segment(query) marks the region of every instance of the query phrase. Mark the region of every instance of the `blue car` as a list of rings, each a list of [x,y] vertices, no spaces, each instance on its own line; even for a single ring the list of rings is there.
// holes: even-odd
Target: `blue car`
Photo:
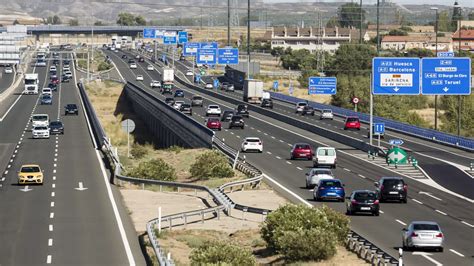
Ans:
[[[43,95],[41,99],[41,103],[42,105],[46,104],[51,105],[52,103],[52,97],[49,95]]]
[[[174,96],[175,97],[184,97],[184,91],[183,90],[179,90],[179,89],[175,91]]]
[[[339,179],[323,179],[318,182],[318,185],[314,188],[313,196],[315,201],[328,200],[335,200],[339,201],[344,202],[345,198],[345,194],[344,185]]]

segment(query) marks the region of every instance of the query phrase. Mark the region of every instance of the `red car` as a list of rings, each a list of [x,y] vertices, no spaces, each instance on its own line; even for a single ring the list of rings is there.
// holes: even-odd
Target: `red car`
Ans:
[[[303,159],[312,160],[313,158],[314,152],[310,144],[304,143],[297,143],[295,144],[294,144],[291,150],[291,160],[303,158]]]
[[[58,85],[60,81],[59,80],[57,77],[53,77],[52,79],[51,77],[51,83],[52,83],[56,85]]]
[[[209,129],[218,130],[220,131],[222,126],[222,124],[219,119],[220,118],[208,118],[206,124],[206,125]]]
[[[351,129],[355,129],[360,130],[360,127],[361,125],[358,117],[354,117],[350,116],[351,117],[347,117],[345,121],[344,130]]]

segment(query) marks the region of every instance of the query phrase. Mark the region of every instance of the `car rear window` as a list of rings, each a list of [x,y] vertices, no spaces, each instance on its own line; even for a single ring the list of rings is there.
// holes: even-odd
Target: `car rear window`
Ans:
[[[34,130],[46,130],[49,128],[45,127],[35,127]]]
[[[383,180],[385,181],[383,182],[385,186],[391,187],[398,186],[403,186],[404,184],[403,180],[393,179],[385,179],[387,180]]]
[[[260,140],[258,139],[246,139],[247,142],[260,142]]]
[[[310,146],[308,145],[303,144],[299,144],[298,146],[297,144],[295,148],[300,149],[310,149]]]
[[[414,227],[413,225],[414,230],[426,230],[435,231],[439,231],[439,229],[438,225],[434,224],[414,224]]]
[[[247,106],[244,106],[240,105],[236,108],[239,110],[247,110]]]
[[[194,96],[193,99],[196,100],[202,100],[202,97],[198,96]]]
[[[347,118],[347,122],[357,122],[360,120],[357,118]]]
[[[219,107],[220,106],[211,105],[207,108],[214,109],[218,109]]]
[[[333,149],[319,149],[318,151],[318,155],[325,156],[334,156],[335,154],[335,150]]]
[[[33,120],[39,121],[43,121],[48,119],[48,117],[46,116],[35,116],[34,115]]]
[[[62,122],[51,122],[50,125],[53,126],[62,126]]]
[[[27,173],[38,172],[40,171],[39,167],[22,167],[21,172]]]
[[[332,110],[322,110],[323,113],[332,113]]]
[[[307,103],[302,103],[304,102],[300,103],[297,103],[297,106],[301,107],[302,106],[307,106]]]
[[[233,116],[232,118],[232,122],[233,121],[241,120],[243,118],[240,116]]]
[[[314,175],[332,175],[332,172],[327,170],[316,170],[318,171],[314,171],[313,174]]]
[[[326,181],[321,181],[321,186],[338,187],[342,187],[342,184],[338,181],[328,180],[324,180]]]
[[[357,200],[371,200],[369,199],[375,200],[376,198],[376,193],[372,192],[357,192],[356,194],[355,192],[354,198]]]

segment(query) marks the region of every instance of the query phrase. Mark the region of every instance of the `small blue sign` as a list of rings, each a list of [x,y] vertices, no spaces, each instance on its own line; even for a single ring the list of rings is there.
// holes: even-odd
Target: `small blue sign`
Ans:
[[[292,96],[294,91],[294,89],[292,85],[290,85],[289,88],[289,92],[290,96]]]
[[[178,32],[178,42],[179,44],[183,44],[188,42],[188,33],[185,31],[182,31]]]
[[[213,81],[213,85],[216,90],[219,86],[219,81],[220,80],[216,79]]]
[[[276,79],[273,83],[273,88],[274,90],[278,90],[279,83]]]
[[[471,62],[470,58],[452,57],[454,58],[422,58],[422,94],[427,95],[471,95]]]
[[[403,140],[399,139],[390,139],[389,142],[390,145],[395,146],[399,146],[403,144],[404,143]]]
[[[163,44],[168,45],[176,44],[177,43],[177,39],[176,32],[165,32],[163,36]]]
[[[200,48],[197,50],[196,63],[198,64],[202,64],[215,65],[217,62],[217,49],[204,49]]]
[[[310,77],[309,80],[309,84],[308,88],[309,90],[309,94],[327,94],[332,95],[336,94],[337,90],[336,88],[337,84],[337,80],[336,77]]]
[[[165,62],[166,62],[166,55],[164,54],[162,54],[162,61]]]
[[[221,65],[228,64],[234,64],[234,65],[238,64],[239,60],[239,52],[238,48],[220,48],[222,49],[218,49],[218,64],[223,64]]]
[[[202,42],[204,43],[199,43],[199,48],[206,49],[217,49],[218,47],[218,46],[217,42]]]
[[[438,52],[437,55],[437,57],[454,57],[454,52]]]
[[[156,38],[156,30],[152,28],[144,28],[143,31],[143,38],[149,38],[153,39]]]
[[[383,123],[374,123],[374,133],[377,134],[384,134],[385,132],[385,124]]]
[[[196,56],[197,52],[197,50],[200,46],[200,44],[198,43],[186,42],[188,43],[184,43],[183,50],[183,55],[186,56]]]
[[[195,83],[200,83],[201,77],[201,75],[197,74],[195,77]]]
[[[372,62],[372,93],[376,95],[416,95],[420,94],[420,58],[401,58],[375,57]]]

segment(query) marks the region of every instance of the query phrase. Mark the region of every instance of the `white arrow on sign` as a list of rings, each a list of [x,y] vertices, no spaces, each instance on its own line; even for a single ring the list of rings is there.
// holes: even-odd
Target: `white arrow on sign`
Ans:
[[[397,87],[396,86],[393,90],[396,92],[398,92],[400,89]]]
[[[437,266],[441,266],[444,265],[435,260],[430,257],[432,255],[431,253],[423,252],[413,252],[412,255],[419,255],[430,261],[436,265]]]
[[[331,92],[335,92],[335,89],[332,89]]]
[[[393,152],[388,155],[389,159],[391,159],[393,161],[400,161],[405,158],[405,157],[406,156],[401,153],[396,151],[394,152]]]
[[[29,189],[29,186],[28,185],[26,186],[22,189],[18,189],[21,191],[26,192],[31,191],[34,189]]]
[[[83,183],[81,182],[78,183],[79,187],[74,189],[80,191],[86,190],[89,188],[84,188],[83,185]]]
[[[448,87],[444,87],[443,90],[444,91],[446,92],[450,89]]]

